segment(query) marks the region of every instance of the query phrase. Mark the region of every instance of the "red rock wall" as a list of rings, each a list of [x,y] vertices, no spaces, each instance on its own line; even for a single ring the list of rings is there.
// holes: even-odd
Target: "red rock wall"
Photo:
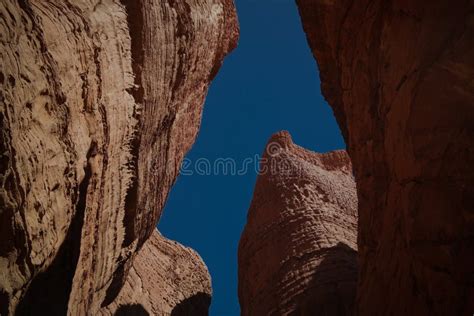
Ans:
[[[268,143],[261,164],[261,173],[258,177],[252,201],[247,218],[247,223],[241,237],[238,256],[239,280],[239,299],[243,315],[350,315],[353,308],[357,274],[356,249],[357,217],[357,200],[350,160],[345,151],[337,151],[324,154],[313,153],[293,144],[290,135],[284,131],[274,135]]]
[[[176,0],[156,1],[80,0],[70,1],[48,0],[6,0],[0,2],[0,120],[1,124],[0,217],[0,315],[33,313],[86,315],[93,314],[113,301],[125,281],[134,256],[154,230],[165,200],[177,174],[182,158],[192,144],[199,128],[203,103],[211,80],[218,70],[225,55],[237,44],[238,27],[232,0]]]
[[[450,1],[446,0],[339,1],[297,0],[305,32],[319,66],[323,93],[332,107],[343,132],[353,164],[359,200],[359,223],[358,242],[360,266],[356,312],[361,315],[471,315],[474,311],[474,79],[474,2],[469,0]]]

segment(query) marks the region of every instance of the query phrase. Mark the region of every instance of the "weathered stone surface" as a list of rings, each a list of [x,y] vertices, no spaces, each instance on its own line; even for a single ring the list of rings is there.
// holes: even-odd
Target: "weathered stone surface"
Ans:
[[[44,0],[6,0],[0,2],[0,115],[1,129],[0,156],[0,314],[24,314],[40,310],[46,314],[66,314],[79,315],[94,314],[99,308],[112,302],[123,284],[134,255],[153,231],[183,156],[192,144],[199,127],[203,102],[210,82],[218,70],[224,57],[236,44],[238,29],[232,0],[176,0],[158,1],[78,0],[74,1]]]
[[[321,154],[311,152],[293,144],[290,135],[286,132],[281,132],[274,135],[267,145],[261,164],[261,172],[258,177],[252,202],[248,213],[247,222],[240,241],[238,258],[239,268],[239,293],[242,315],[348,315],[352,312],[357,276],[356,250],[357,218],[357,200],[350,159],[344,150]]]
[[[469,0],[452,1],[446,0],[421,1],[417,0],[365,1],[298,0],[301,17],[311,47],[319,65],[323,92],[334,111],[343,132],[353,164],[357,185],[359,204],[359,227],[358,244],[360,264],[357,305],[359,315],[471,315],[474,311],[474,83],[474,2]]]
[[[132,306],[139,306],[150,315],[207,315],[212,293],[210,276],[206,266],[198,254],[191,249],[163,237],[157,230],[151,236],[146,242],[134,260],[125,284],[116,300],[107,307],[101,310],[102,315],[113,315]]]

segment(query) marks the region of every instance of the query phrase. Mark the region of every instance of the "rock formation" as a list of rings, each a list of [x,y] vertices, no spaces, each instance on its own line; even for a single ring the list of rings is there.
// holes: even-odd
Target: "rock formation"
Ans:
[[[352,311],[357,277],[356,247],[357,225],[357,198],[350,159],[344,150],[321,154],[311,152],[293,144],[290,135],[286,132],[280,132],[271,137],[263,156],[252,202],[248,213],[247,222],[240,241],[238,257],[239,269],[239,298],[243,315],[350,315]]]
[[[6,0],[0,2],[0,116],[1,128],[0,156],[0,315],[25,314],[40,310],[45,314],[93,315],[114,300],[127,277],[134,255],[153,232],[169,191],[176,177],[182,158],[192,145],[199,127],[203,103],[210,82],[217,72],[226,54],[236,46],[238,27],[232,0],[78,0],[72,1],[46,0]]]
[[[123,288],[115,301],[100,312],[105,315],[115,315],[121,311],[134,306],[140,306],[144,310],[143,315],[207,315],[208,308],[211,300],[211,283],[208,270],[201,258],[193,250],[161,236],[159,232],[155,230],[151,237],[146,241],[143,247],[135,258]]]
[[[323,93],[332,107],[344,135],[352,161],[357,185],[359,206],[358,247],[360,269],[356,307],[356,312],[361,315],[471,315],[474,311],[474,60],[474,1],[468,0],[401,1],[369,0],[349,1],[297,0],[304,28],[310,45],[319,65]]]

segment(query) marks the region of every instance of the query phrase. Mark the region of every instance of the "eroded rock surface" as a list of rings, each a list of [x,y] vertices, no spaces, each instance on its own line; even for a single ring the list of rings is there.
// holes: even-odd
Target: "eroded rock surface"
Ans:
[[[357,231],[357,200],[350,159],[344,150],[321,154],[311,152],[293,144],[290,136],[286,131],[273,135],[266,148],[261,164],[261,172],[258,177],[252,202],[248,213],[247,222],[240,241],[238,258],[239,268],[239,298],[243,315],[350,315],[352,311],[357,277],[356,247]]]
[[[46,314],[92,315],[113,301],[123,284],[135,253],[152,233],[183,157],[192,144],[199,127],[203,103],[210,82],[217,72],[225,55],[236,45],[239,30],[232,0],[174,0],[158,1],[78,0],[74,1],[38,0],[6,0],[0,2],[0,120],[1,124],[0,221],[0,315],[25,314],[40,310]]]
[[[210,276],[206,266],[198,254],[193,250],[164,237],[156,230],[146,242],[134,260],[125,284],[116,300],[107,307],[101,310],[102,315],[115,315],[121,311],[134,306],[136,310],[141,307],[148,315],[171,315],[175,316],[184,315],[207,315],[212,293]]]
[[[358,243],[360,266],[356,311],[361,315],[471,315],[474,311],[474,215],[474,2],[469,0],[401,1],[367,0],[351,1],[297,0],[308,40],[319,65],[323,93],[332,107],[343,132],[353,164],[357,184],[359,204],[359,230]]]

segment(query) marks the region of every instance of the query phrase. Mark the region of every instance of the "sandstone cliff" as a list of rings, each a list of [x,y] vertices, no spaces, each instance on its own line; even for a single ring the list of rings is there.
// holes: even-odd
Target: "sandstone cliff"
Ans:
[[[113,301],[125,281],[134,255],[152,233],[183,157],[192,144],[199,127],[203,103],[210,82],[217,72],[225,55],[236,45],[238,30],[233,0],[173,0],[159,1],[137,0],[78,0],[74,1],[44,0],[6,0],[0,2],[0,116],[1,128],[0,156],[0,315],[25,314],[40,310],[45,314],[62,314],[81,315],[92,314]]]
[[[252,202],[248,213],[247,222],[240,241],[238,257],[239,269],[239,298],[243,315],[350,315],[352,311],[357,277],[356,249],[357,223],[357,199],[350,160],[345,151],[337,151],[324,154],[313,153],[293,144],[290,135],[286,132],[279,132],[270,139],[261,162],[261,172],[258,177]]]
[[[176,242],[168,240],[155,231],[135,258],[123,288],[115,301],[107,307],[101,310],[101,314],[108,315],[147,315],[207,315],[212,293],[208,270],[201,258],[192,249],[184,247]],[[143,312],[138,313],[139,309]]]
[[[344,135],[352,161],[357,185],[359,208],[358,244],[360,269],[356,312],[361,315],[471,315],[474,311],[474,79],[474,2],[469,0],[401,1],[369,0],[349,1],[297,0],[305,32],[319,65],[323,93],[332,107]]]

